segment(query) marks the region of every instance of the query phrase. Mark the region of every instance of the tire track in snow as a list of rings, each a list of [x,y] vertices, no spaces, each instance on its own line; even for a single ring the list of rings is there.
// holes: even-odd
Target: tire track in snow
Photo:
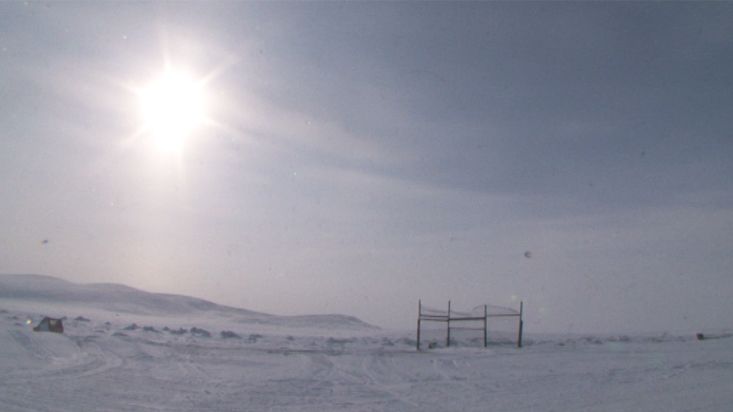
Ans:
[[[390,376],[383,371],[394,371],[399,369],[395,367],[394,358],[383,353],[361,358],[359,369],[363,374],[366,379],[366,383],[371,386],[376,386],[379,390],[383,392],[395,403],[399,406],[398,410],[405,410],[404,407],[407,406],[416,410],[420,410],[421,405],[405,397],[409,395],[399,390],[399,386],[403,386],[405,384],[394,384]],[[379,366],[379,372],[376,371],[375,366]]]
[[[49,347],[50,343],[32,337],[20,331],[11,331],[11,335],[15,341],[19,345],[40,363],[44,363],[51,366],[38,369],[14,370],[4,374],[2,384],[19,384],[29,380],[42,381],[56,379],[79,378],[100,374],[122,365],[122,359],[110,353],[105,353],[99,345],[87,337],[76,337],[62,336],[74,345],[75,349],[73,354],[65,356],[60,356],[52,351]]]

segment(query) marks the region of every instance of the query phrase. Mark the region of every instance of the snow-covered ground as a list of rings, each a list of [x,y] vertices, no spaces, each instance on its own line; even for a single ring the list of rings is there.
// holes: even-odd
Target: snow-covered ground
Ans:
[[[189,297],[152,294],[118,285],[79,285],[44,276],[0,275],[0,411],[493,411],[725,411],[733,409],[733,338],[721,332],[716,339],[696,340],[694,336],[529,336],[523,349],[500,345],[488,348],[462,347],[415,352],[413,332],[384,331],[351,317],[339,315],[281,317],[227,307]],[[64,334],[33,332],[32,328],[43,316],[66,317]]]

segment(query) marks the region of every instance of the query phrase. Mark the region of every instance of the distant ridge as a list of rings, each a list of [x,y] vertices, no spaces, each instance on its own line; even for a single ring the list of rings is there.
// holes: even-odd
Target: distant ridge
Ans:
[[[50,304],[84,306],[98,310],[145,315],[181,315],[216,314],[238,323],[250,323],[305,327],[331,327],[339,329],[380,329],[352,316],[336,314],[318,315],[280,316],[217,304],[213,302],[189,296],[147,292],[121,284],[107,283],[79,284],[47,275],[29,274],[0,274],[0,300],[35,302]]]

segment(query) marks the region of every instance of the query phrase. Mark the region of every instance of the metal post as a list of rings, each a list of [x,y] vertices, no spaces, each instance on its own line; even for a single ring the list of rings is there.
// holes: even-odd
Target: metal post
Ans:
[[[520,348],[522,347],[523,324],[523,301],[520,301],[519,325],[518,332],[518,336],[517,347]]]
[[[451,306],[451,302],[449,299],[448,304],[448,309],[447,328],[447,337],[446,346],[449,347],[450,345],[450,326]]]
[[[418,305],[418,310],[417,331],[417,341],[416,345],[418,352],[420,349],[420,341],[421,313],[421,300],[419,300]]]
[[[489,312],[485,304],[484,306],[484,348],[488,346],[489,346],[489,330],[486,326],[487,321],[489,318]]]

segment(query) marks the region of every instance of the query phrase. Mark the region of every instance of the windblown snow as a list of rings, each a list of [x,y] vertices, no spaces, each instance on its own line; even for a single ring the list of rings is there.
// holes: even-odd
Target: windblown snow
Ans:
[[[701,341],[693,336],[650,335],[640,336],[530,336],[522,350],[509,345],[493,345],[486,349],[469,345],[416,352],[413,331],[385,331],[345,315],[277,316],[224,306],[191,297],[149,293],[124,286],[107,284],[81,285],[46,276],[0,274],[0,411],[469,411],[725,411],[733,404],[733,341],[730,334],[718,332]],[[32,327],[44,316],[64,318],[65,334],[32,331]]]

